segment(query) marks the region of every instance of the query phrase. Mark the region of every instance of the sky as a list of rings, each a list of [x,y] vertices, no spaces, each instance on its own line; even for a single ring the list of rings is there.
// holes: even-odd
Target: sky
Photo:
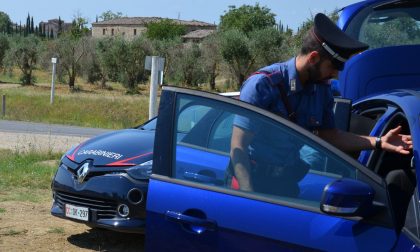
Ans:
[[[188,20],[198,20],[214,24],[218,24],[221,16],[228,10],[231,5],[238,7],[245,4],[250,5],[254,5],[257,3],[270,9],[272,13],[276,14],[276,22],[280,21],[286,26],[296,31],[301,24],[318,12],[330,13],[337,8],[340,8],[359,1],[360,0],[262,0],[258,1],[244,0],[132,0],[68,0],[62,1],[58,0],[0,0],[0,11],[7,13],[13,22],[25,24],[28,13],[34,18],[34,23],[37,24],[41,21],[45,21],[59,17],[66,22],[70,22],[75,16],[80,15],[88,20],[90,23],[95,22],[96,18],[106,11],[110,10],[115,13],[120,11],[124,16],[133,17],[158,17]]]

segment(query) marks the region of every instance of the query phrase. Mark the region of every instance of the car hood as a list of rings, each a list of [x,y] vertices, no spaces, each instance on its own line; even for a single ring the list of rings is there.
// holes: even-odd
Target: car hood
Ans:
[[[153,157],[153,148],[155,131],[142,130],[136,129],[126,129],[103,134],[92,138],[72,149],[65,154],[67,158],[76,163],[81,163],[88,159],[92,160],[94,166],[103,166],[107,167],[112,166],[133,166],[151,160]]]

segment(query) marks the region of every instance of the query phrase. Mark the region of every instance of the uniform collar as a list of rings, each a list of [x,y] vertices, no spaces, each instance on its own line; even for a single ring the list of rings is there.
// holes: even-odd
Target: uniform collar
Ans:
[[[301,91],[303,88],[303,87],[300,81],[296,68],[296,57],[294,57],[287,61],[288,73],[289,80],[288,81],[289,88],[289,92],[293,93]]]
[[[287,62],[289,77],[289,93],[295,93],[303,91],[312,93],[316,91],[316,83],[308,83],[308,84],[304,89],[301,82],[300,81],[297,70],[296,69],[296,57],[293,58],[292,58]]]

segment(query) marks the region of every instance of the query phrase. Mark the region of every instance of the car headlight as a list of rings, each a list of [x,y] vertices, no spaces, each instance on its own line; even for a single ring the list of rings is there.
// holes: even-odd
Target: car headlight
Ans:
[[[127,174],[133,178],[136,179],[149,179],[152,172],[152,170],[153,160],[150,160],[143,163],[133,167],[127,169]]]

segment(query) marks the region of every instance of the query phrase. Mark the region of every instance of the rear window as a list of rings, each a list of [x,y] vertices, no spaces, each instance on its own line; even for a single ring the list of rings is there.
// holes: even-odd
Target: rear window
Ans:
[[[352,37],[369,45],[371,49],[391,46],[406,45],[420,44],[420,1],[393,1],[388,3],[369,7],[360,12],[353,18],[345,32]]]

